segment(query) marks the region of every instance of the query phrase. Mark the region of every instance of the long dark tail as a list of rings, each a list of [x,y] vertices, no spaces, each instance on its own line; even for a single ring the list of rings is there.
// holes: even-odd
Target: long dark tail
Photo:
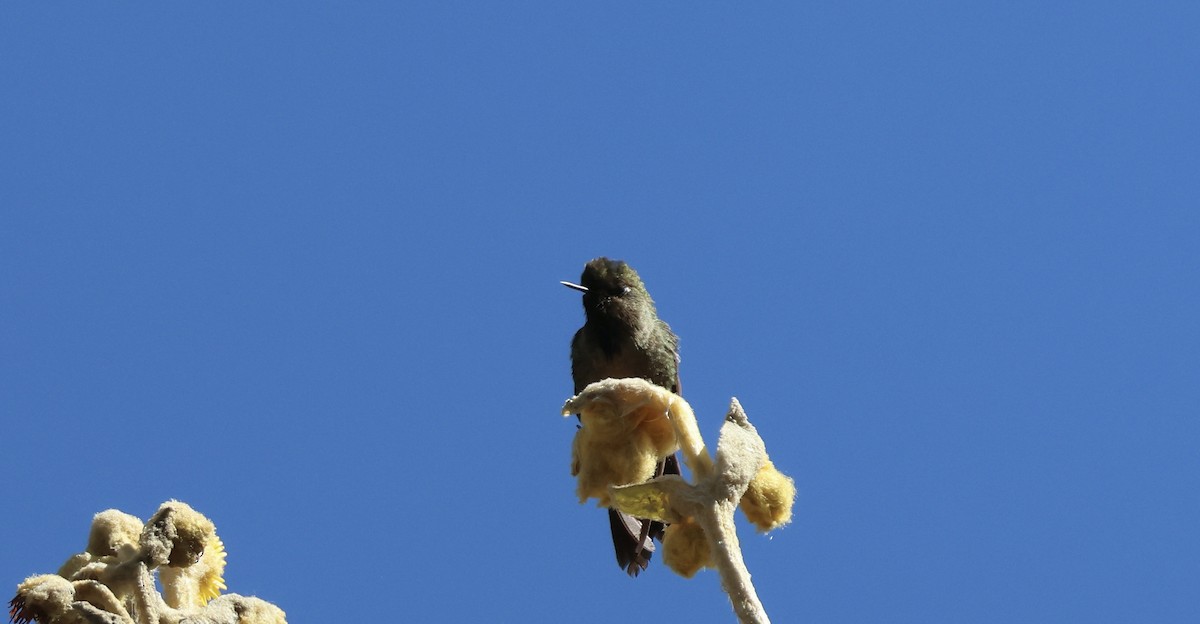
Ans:
[[[662,522],[639,519],[610,508],[609,513],[610,526],[618,565],[632,577],[636,577],[647,568],[655,550],[654,539],[661,542],[665,526]],[[666,458],[656,469],[656,474],[681,474],[677,457],[673,455]]]

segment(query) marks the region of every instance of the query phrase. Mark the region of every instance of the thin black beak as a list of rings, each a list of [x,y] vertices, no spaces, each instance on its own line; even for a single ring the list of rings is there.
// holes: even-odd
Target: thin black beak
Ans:
[[[565,286],[585,293],[588,292],[588,288],[584,286],[573,283],[566,281],[560,281],[561,284]]]

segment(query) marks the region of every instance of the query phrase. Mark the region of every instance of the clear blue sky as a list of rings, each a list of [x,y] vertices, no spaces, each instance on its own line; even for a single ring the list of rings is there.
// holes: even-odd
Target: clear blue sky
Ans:
[[[683,388],[710,436],[736,394],[799,490],[794,524],[766,539],[741,526],[747,560],[775,622],[1184,622],[1200,611],[1200,71],[1200,5],[1194,2],[810,3],[210,3],[125,5],[0,3],[0,398],[3,427],[0,589],[55,567],[84,546],[90,515],[113,506],[145,518],[168,497],[187,501],[214,520],[229,549],[229,589],[273,601],[304,622],[465,621],[733,621],[713,572],[687,582],[656,565],[634,582],[615,566],[603,511],[576,504],[567,468],[574,423],[557,415],[571,390],[567,343],[583,317],[578,295],[558,285],[598,254],[626,259],[639,270],[682,343]]]

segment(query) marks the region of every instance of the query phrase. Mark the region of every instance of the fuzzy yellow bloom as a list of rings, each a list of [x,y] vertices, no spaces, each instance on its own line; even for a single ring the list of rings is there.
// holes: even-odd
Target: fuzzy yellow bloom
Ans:
[[[713,565],[709,541],[700,525],[692,518],[688,518],[683,521],[671,525],[666,529],[663,539],[663,562],[677,574],[690,579],[701,569]]]
[[[572,447],[572,474],[577,477],[577,493],[581,502],[593,497],[603,506],[610,506],[608,486],[642,482],[654,476],[655,467],[658,462],[678,449],[678,443],[667,412],[668,404],[662,398],[671,394],[647,383],[629,384],[624,380],[606,380],[592,385],[564,405],[563,414],[580,413],[582,427],[577,431]]]
[[[222,541],[214,534],[204,555],[198,565],[200,569],[198,584],[199,598],[202,604],[214,599],[220,595],[221,591],[227,588],[222,575],[226,565],[226,553]]]
[[[793,480],[776,469],[772,462],[768,459],[752,479],[740,502],[740,508],[759,531],[765,533],[788,523],[791,519],[796,490]]]

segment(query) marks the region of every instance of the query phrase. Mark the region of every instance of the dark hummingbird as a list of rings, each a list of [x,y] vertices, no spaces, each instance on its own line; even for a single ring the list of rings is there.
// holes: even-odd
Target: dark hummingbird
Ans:
[[[586,322],[575,334],[571,344],[572,376],[576,395],[591,383],[608,378],[642,378],[678,394],[680,390],[678,371],[678,338],[658,316],[653,301],[636,271],[624,262],[601,257],[586,263],[579,284],[562,281],[564,285],[582,292]],[[638,519],[609,508],[610,525],[618,565],[634,577],[647,567],[654,549],[653,539],[661,540],[665,526],[661,523]],[[656,474],[679,474],[678,460],[673,454],[657,466]]]

